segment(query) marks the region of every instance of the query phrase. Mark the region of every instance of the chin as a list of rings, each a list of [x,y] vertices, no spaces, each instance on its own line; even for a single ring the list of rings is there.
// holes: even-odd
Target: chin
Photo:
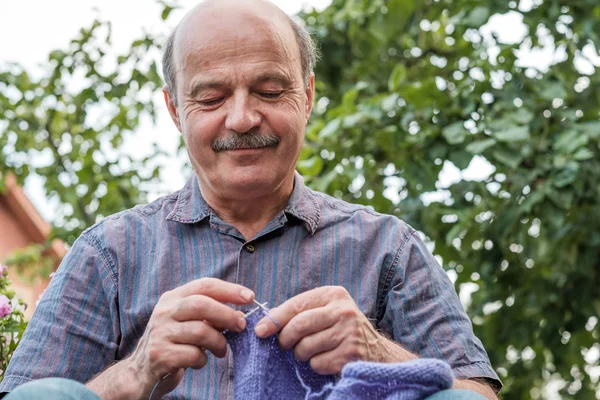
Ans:
[[[266,174],[258,174],[235,176],[229,175],[222,180],[225,190],[236,197],[258,197],[261,195],[274,192],[282,183],[283,179],[277,179],[277,177],[270,174]]]

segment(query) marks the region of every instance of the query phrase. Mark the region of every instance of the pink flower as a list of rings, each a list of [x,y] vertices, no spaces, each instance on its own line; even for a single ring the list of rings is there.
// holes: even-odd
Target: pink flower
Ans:
[[[8,267],[2,264],[0,264],[0,275],[5,275],[6,271],[7,273]]]
[[[10,303],[10,300],[4,295],[0,295],[0,318],[3,318],[9,315],[12,311],[12,307]]]

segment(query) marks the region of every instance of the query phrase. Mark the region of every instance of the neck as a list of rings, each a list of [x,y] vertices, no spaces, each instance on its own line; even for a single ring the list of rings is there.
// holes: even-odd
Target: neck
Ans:
[[[292,174],[291,179],[287,179],[277,188],[273,192],[247,196],[233,197],[219,196],[213,191],[206,187],[199,181],[200,190],[204,199],[221,220],[235,227],[244,237],[247,241],[253,238],[281,211],[286,207],[293,190],[294,178]]]

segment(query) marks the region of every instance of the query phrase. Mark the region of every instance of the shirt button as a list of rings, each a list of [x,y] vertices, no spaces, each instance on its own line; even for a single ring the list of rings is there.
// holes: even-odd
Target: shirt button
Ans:
[[[253,253],[255,250],[255,246],[254,246],[250,244],[248,245],[246,245],[245,248],[249,253]]]

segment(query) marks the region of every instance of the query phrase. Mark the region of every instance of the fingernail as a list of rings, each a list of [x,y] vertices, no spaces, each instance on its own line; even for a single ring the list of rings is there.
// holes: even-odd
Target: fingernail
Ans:
[[[246,322],[245,318],[239,317],[237,323],[237,325],[240,330],[244,330],[246,327]]]
[[[254,294],[252,291],[245,289],[243,290],[242,290],[240,294],[243,300],[250,302],[254,298]]]
[[[255,332],[258,337],[264,337],[266,334],[268,329],[266,325],[264,324],[260,324],[255,328]]]

